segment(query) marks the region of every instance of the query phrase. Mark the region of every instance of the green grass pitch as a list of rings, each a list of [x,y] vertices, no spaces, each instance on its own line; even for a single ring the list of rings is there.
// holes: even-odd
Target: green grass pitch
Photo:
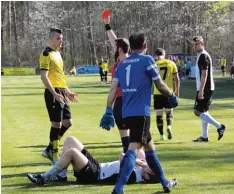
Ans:
[[[191,140],[201,135],[201,121],[193,115],[193,108],[195,92],[195,81],[181,81],[181,87],[180,106],[174,110],[173,138],[171,141],[167,140],[163,142],[158,141],[159,135],[156,129],[155,116],[155,111],[152,112],[151,127],[152,136],[156,143],[156,149],[167,177],[171,179],[175,177],[178,178],[179,183],[177,187],[172,193],[177,194],[234,194],[234,81],[227,78],[219,78],[215,78],[216,90],[213,96],[213,102],[211,106],[210,114],[219,121],[227,125],[227,129],[223,139],[218,142],[216,129],[211,125],[209,132],[210,143],[192,143]],[[43,172],[50,168],[49,162],[41,156],[41,152],[46,146],[48,142],[50,124],[44,102],[43,87],[39,76],[30,76],[28,77],[2,77],[2,129],[1,133],[2,137],[2,174],[1,178],[2,184],[2,193],[7,194],[15,193],[30,194],[44,194],[71,193],[90,194],[94,193],[107,194],[111,193],[113,186],[88,185],[87,186],[76,184],[70,166],[68,177],[68,182],[61,184],[51,184],[43,187],[35,185],[28,181],[26,177],[26,172]],[[72,91],[79,93],[79,103],[71,104],[72,115],[73,119],[73,125],[62,140],[61,145],[66,137],[72,135],[81,140],[95,157],[101,162],[116,160],[121,150],[121,145],[119,135],[116,127],[109,132],[102,130],[99,126],[100,119],[105,109],[107,94],[109,89],[109,85],[100,85],[98,76],[82,76],[78,77],[68,77],[68,82]],[[142,194],[162,193],[162,189],[160,185],[140,185],[129,185],[125,187],[125,193]]]

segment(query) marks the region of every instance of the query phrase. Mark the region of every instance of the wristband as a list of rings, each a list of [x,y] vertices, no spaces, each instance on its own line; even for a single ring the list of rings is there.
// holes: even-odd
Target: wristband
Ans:
[[[112,108],[108,108],[107,106],[106,111],[105,113],[108,114],[113,114],[113,109]]]
[[[106,31],[111,30],[111,28],[110,24],[106,24],[105,27]]]

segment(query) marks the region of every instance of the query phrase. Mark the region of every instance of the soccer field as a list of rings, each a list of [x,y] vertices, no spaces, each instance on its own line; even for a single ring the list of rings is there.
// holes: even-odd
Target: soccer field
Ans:
[[[228,127],[222,140],[218,142],[216,129],[211,125],[209,131],[210,143],[192,143],[191,141],[201,135],[201,121],[193,115],[193,108],[195,92],[195,81],[181,81],[181,93],[179,107],[175,109],[174,113],[173,136],[173,140],[160,141],[155,121],[155,113],[152,111],[151,128],[152,136],[156,143],[156,149],[167,177],[171,179],[175,177],[178,179],[179,185],[171,192],[177,194],[234,194],[234,80],[215,78],[216,90],[213,96],[213,102],[211,106],[210,114],[219,121]],[[69,168],[68,181],[64,183],[59,183],[42,186],[35,185],[28,180],[26,176],[26,172],[44,172],[50,168],[49,162],[41,156],[41,152],[46,146],[49,140],[49,134],[50,124],[44,102],[43,87],[39,76],[31,76],[27,77],[2,77],[2,170],[2,193],[6,194],[17,193],[31,193],[36,194],[47,193],[69,193],[92,194],[90,193],[110,194],[114,186],[88,185],[80,185],[76,183],[72,173],[71,167]],[[82,77],[68,77],[68,84],[73,92],[78,92],[79,103],[71,104],[71,108],[73,119],[73,125],[65,135],[60,144],[61,146],[65,138],[71,135],[76,137],[83,142],[96,159],[100,162],[117,160],[119,154],[122,150],[119,135],[116,127],[109,132],[99,128],[99,122],[101,117],[105,110],[106,101],[109,85],[100,85],[98,76],[84,76]],[[160,185],[149,184],[151,185],[138,184],[140,185],[127,185],[124,193],[140,194],[144,193],[146,194],[161,193],[162,189]]]

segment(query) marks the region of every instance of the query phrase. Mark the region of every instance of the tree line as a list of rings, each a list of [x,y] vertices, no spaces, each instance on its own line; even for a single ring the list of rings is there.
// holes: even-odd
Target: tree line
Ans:
[[[113,52],[105,31],[104,24],[100,17],[103,10],[108,9],[112,12],[111,19],[111,25],[118,37],[129,37],[131,33],[141,31],[146,34],[148,46],[148,53],[153,54],[157,47],[163,48],[169,53],[194,53],[191,38],[196,35],[202,35],[206,42],[206,47],[213,57],[219,58],[223,54],[230,62],[234,56],[234,2],[188,2],[184,1],[172,2],[139,2],[88,2],[82,1],[78,2],[48,1],[39,2],[35,1],[1,1],[1,31],[2,65],[18,67],[21,66],[38,66],[38,59],[41,51],[46,47],[48,38],[49,28],[56,27],[63,29],[64,39],[62,53],[67,69],[76,64],[97,64],[101,58],[105,58],[113,62]]]

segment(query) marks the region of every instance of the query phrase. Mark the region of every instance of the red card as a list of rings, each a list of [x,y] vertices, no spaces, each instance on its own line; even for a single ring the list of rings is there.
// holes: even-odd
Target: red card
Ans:
[[[111,12],[109,10],[105,10],[102,14],[101,16],[104,18],[106,18],[111,15]]]

